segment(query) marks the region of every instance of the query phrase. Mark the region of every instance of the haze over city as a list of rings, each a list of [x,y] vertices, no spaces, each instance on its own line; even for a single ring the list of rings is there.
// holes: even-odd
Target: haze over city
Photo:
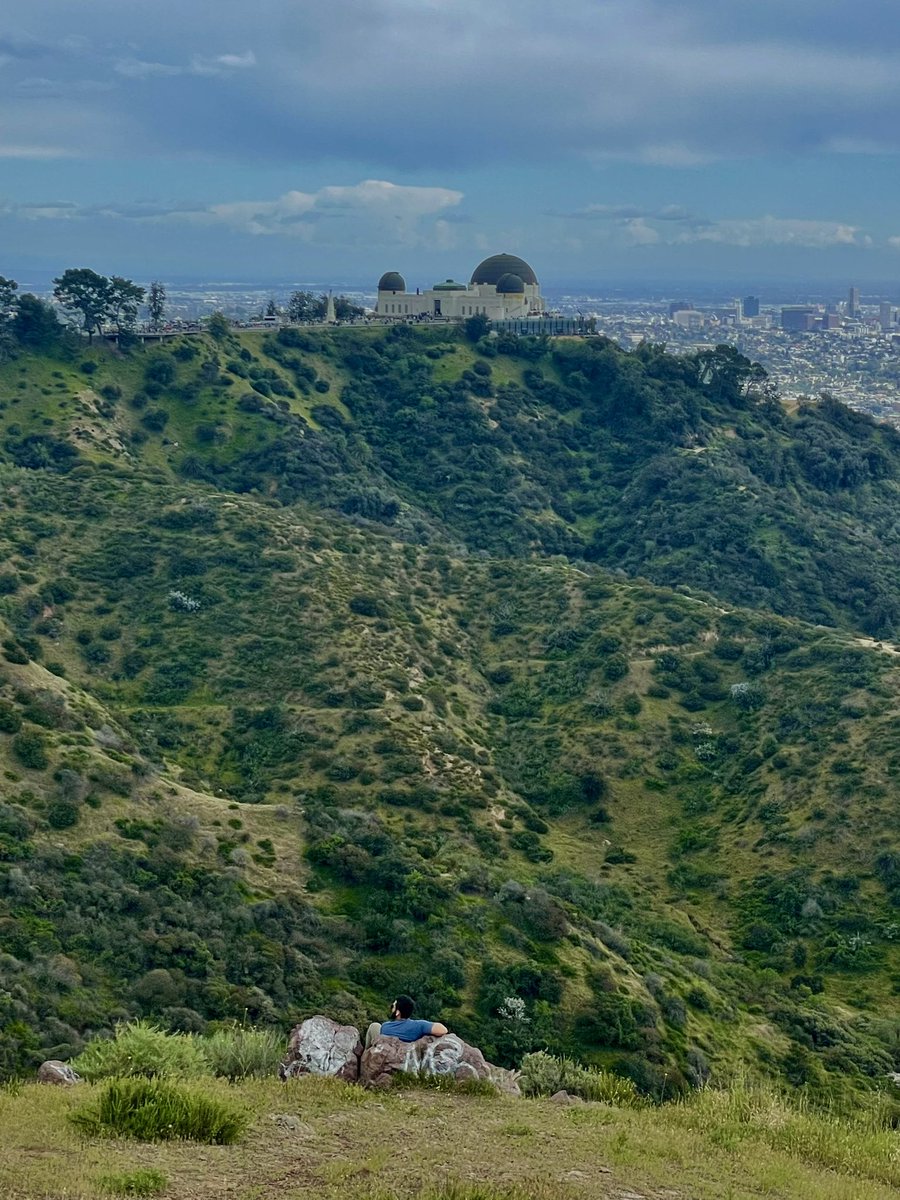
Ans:
[[[900,90],[896,61],[900,32],[893,7],[879,1],[829,7],[806,0],[723,7],[708,0],[569,3],[377,0],[337,0],[327,5],[256,3],[126,5],[100,0],[77,10],[63,0],[37,0],[6,15],[0,33],[0,236],[6,272],[49,276],[74,263],[139,276],[329,280],[371,285],[388,266],[427,286],[499,249],[527,256],[548,285],[653,280],[746,281],[746,291],[777,280],[835,281],[843,286],[893,278],[900,260],[900,224],[894,203]]]

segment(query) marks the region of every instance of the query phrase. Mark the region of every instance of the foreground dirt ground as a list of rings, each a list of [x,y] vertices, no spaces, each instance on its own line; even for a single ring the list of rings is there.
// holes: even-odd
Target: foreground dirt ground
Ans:
[[[682,1106],[631,1112],[593,1103],[562,1107],[548,1100],[487,1099],[408,1088],[381,1094],[327,1081],[307,1079],[284,1084],[262,1081],[231,1086],[211,1079],[208,1087],[242,1101],[256,1116],[249,1134],[241,1144],[229,1147],[82,1139],[66,1117],[93,1092],[87,1084],[67,1091],[32,1085],[0,1091],[0,1195],[6,1200],[93,1200],[110,1194],[105,1176],[151,1167],[166,1176],[165,1200],[301,1200],[410,1200],[422,1196],[438,1198],[452,1184],[485,1186],[484,1200],[505,1200],[511,1190],[516,1200],[752,1200],[885,1200],[898,1194],[888,1183],[819,1166],[804,1147],[787,1153],[725,1127],[700,1128]]]

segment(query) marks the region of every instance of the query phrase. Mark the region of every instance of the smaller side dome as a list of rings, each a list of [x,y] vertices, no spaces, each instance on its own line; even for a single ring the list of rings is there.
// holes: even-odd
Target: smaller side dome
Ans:
[[[382,275],[378,283],[378,292],[406,292],[406,286],[404,278],[397,271],[389,271]]]
[[[502,275],[497,282],[496,287],[497,294],[520,294],[524,293],[524,282],[521,277],[513,273],[509,272]]]

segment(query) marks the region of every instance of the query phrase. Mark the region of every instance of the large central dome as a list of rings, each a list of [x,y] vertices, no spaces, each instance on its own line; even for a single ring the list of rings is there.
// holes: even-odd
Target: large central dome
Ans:
[[[519,277],[526,285],[537,285],[538,281],[533,269],[522,259],[515,255],[499,254],[490,257],[481,262],[474,271],[470,281],[472,285],[485,284],[496,286],[502,277],[507,274],[512,274]]]

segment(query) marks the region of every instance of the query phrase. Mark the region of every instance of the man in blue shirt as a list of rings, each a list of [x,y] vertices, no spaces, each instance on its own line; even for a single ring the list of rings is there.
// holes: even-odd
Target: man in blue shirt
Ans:
[[[370,1025],[366,1037],[366,1046],[370,1045],[373,1039],[379,1035],[395,1037],[404,1042],[413,1042],[424,1036],[442,1037],[448,1033],[447,1027],[438,1022],[411,1019],[415,1004],[409,996],[401,995],[396,998],[391,1007],[390,1020],[379,1025],[376,1021]]]

